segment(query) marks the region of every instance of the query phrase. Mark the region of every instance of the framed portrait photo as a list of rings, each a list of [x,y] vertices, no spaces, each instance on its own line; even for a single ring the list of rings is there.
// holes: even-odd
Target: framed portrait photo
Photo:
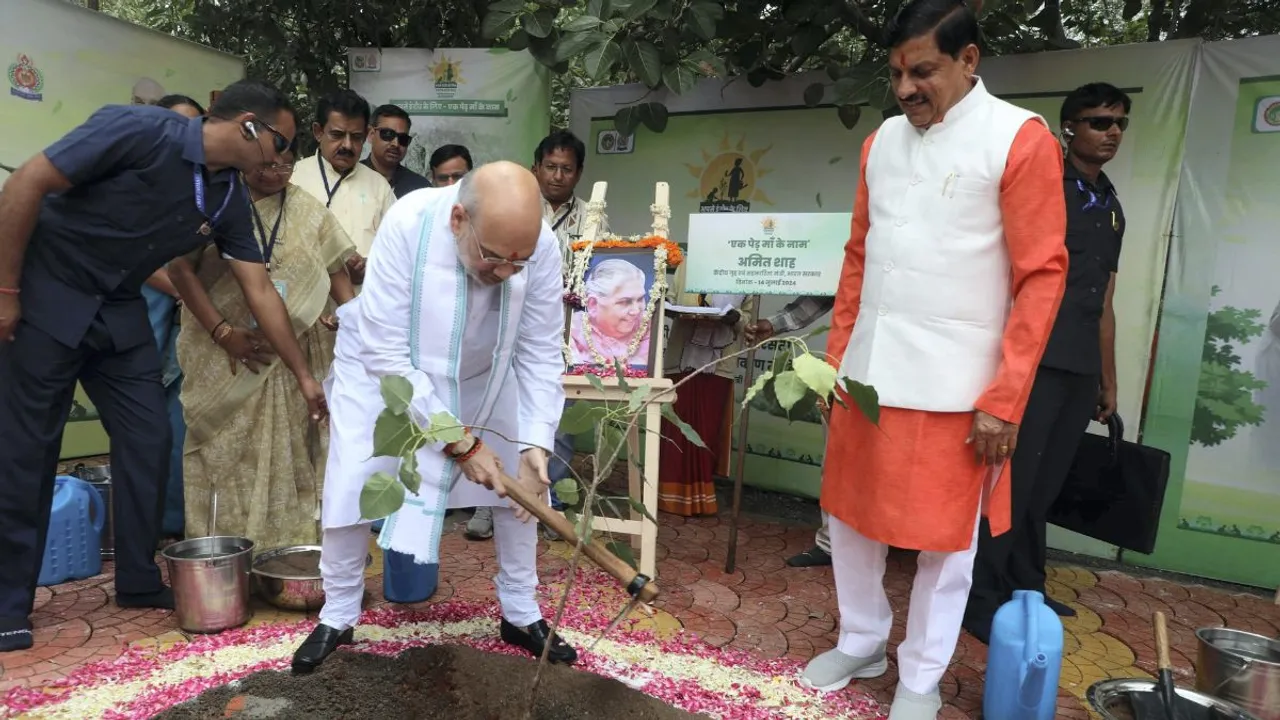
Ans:
[[[666,283],[656,283],[655,252],[652,247],[596,248],[585,261],[576,303],[571,305],[566,340],[568,366],[571,374],[614,375],[615,362],[620,361],[630,377],[649,377],[656,364],[656,344],[653,339],[659,306]]]

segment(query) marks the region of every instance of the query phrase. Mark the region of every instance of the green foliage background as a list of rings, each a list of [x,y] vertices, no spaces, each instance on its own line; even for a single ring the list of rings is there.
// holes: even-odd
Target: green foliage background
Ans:
[[[1262,424],[1266,409],[1253,401],[1253,393],[1268,386],[1249,371],[1239,369],[1241,359],[1236,353],[1236,347],[1259,336],[1265,330],[1261,310],[1227,306],[1209,313],[1191,435],[1192,442],[1205,446],[1216,446],[1235,436],[1241,428]],[[1214,286],[1211,291],[1213,296],[1220,294],[1220,287]]]

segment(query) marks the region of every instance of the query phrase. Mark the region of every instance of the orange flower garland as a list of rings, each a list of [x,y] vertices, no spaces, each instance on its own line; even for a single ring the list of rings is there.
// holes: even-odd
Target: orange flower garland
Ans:
[[[625,249],[648,248],[655,249],[659,247],[665,247],[667,252],[666,262],[667,268],[676,268],[683,262],[683,254],[678,244],[666,238],[657,235],[634,239],[613,238],[595,241],[579,241],[572,244],[571,248],[575,253],[585,249],[590,245],[595,249]]]

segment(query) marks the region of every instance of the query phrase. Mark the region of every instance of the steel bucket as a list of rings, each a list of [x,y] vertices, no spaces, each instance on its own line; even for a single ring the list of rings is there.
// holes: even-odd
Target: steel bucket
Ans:
[[[1202,628],[1196,632],[1198,643],[1196,675],[1196,690],[1227,700],[1240,706],[1257,716],[1261,720],[1280,720],[1280,641],[1263,636],[1226,628]]]
[[[286,610],[299,611],[319,610],[324,604],[323,582],[318,565],[321,549],[320,545],[299,545],[265,550],[253,560],[252,570],[258,595],[275,607]],[[366,555],[366,569],[372,564],[372,555]],[[278,567],[280,559],[287,561],[283,567]]]
[[[92,486],[102,497],[106,511],[106,516],[100,536],[100,544],[101,556],[103,560],[114,560],[114,512],[112,498],[112,489],[111,466],[107,464],[98,466],[87,467],[82,463],[76,465],[72,474]]]
[[[214,633],[246,624],[250,617],[250,595],[253,542],[247,538],[233,537],[206,537],[185,540],[166,547],[162,553],[167,565],[175,603],[175,614],[181,629],[195,633]]]
[[[1156,683],[1150,680],[1134,679],[1110,679],[1094,683],[1087,691],[1087,700],[1094,711],[1104,720],[1137,720],[1140,716],[1135,709],[1135,695],[1160,694]],[[1263,720],[1230,703],[1208,695],[1179,687],[1176,691],[1178,706],[1182,713],[1177,716],[1207,718],[1211,720]]]

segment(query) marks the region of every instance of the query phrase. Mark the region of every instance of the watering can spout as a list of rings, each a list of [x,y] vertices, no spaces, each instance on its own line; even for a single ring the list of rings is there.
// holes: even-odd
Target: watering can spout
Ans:
[[[1021,706],[1026,710],[1034,710],[1038,708],[1044,693],[1044,688],[1047,677],[1048,658],[1044,653],[1038,653],[1028,661],[1020,688],[1019,699]]]

